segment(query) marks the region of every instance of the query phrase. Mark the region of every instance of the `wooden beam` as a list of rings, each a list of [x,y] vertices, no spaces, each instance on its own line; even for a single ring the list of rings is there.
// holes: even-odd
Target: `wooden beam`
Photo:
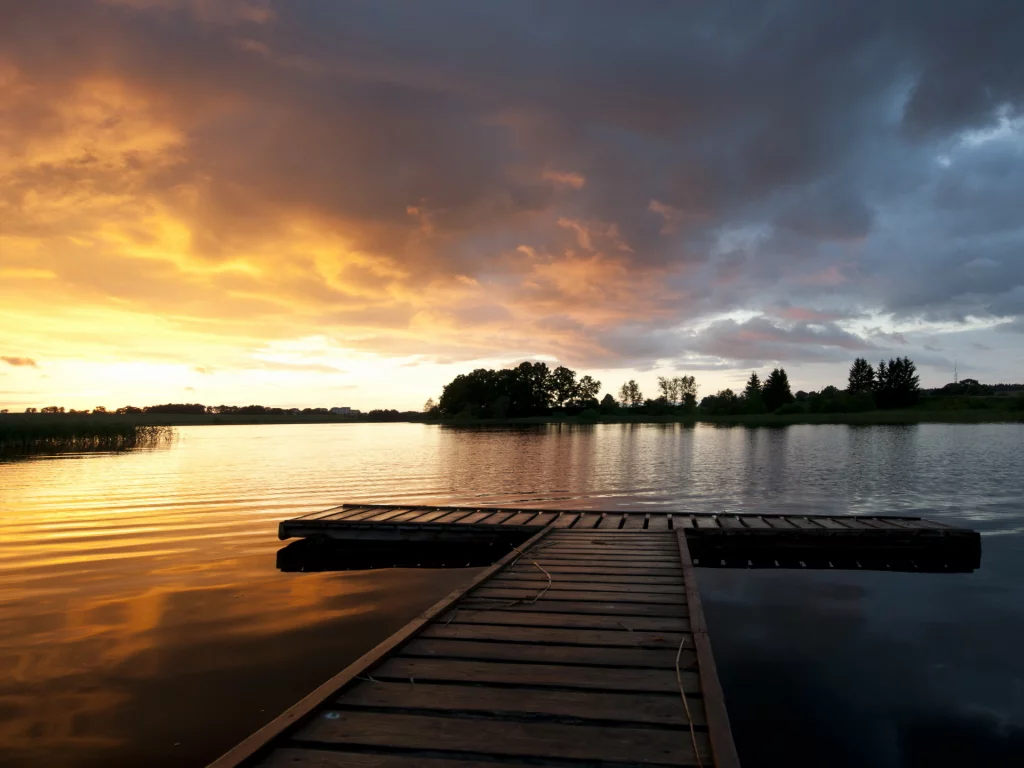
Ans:
[[[723,693],[717,673],[702,607],[693,563],[689,551],[685,534],[681,529],[677,534],[680,558],[683,568],[685,589],[689,605],[689,619],[696,653],[710,741],[716,768],[739,768],[740,764],[732,734]]]

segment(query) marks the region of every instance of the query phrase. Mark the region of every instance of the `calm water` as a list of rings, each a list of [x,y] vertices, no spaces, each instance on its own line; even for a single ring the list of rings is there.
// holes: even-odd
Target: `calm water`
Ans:
[[[466,579],[470,572],[400,570],[364,573],[283,574],[275,569],[277,521],[348,500],[811,513],[902,513],[968,524],[985,532],[982,570],[968,575],[703,570],[699,573],[719,668],[744,766],[860,766],[1023,765],[1024,754],[1024,425],[930,425],[887,427],[804,426],[774,429],[617,425],[506,430],[467,430],[400,424],[182,428],[173,448],[149,452],[36,459],[0,464],[0,763],[7,765],[200,765],[221,753]]]

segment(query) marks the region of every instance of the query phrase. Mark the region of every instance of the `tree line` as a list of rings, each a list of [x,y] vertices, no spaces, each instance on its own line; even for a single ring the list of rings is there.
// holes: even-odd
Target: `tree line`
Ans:
[[[436,405],[429,401],[426,407],[430,415],[457,416],[472,418],[512,418],[545,415],[556,409],[575,414],[598,406],[597,396],[602,383],[587,375],[577,378],[576,372],[562,366],[552,369],[542,362],[524,362],[514,368],[497,370],[480,368],[458,376],[445,386]]]
[[[737,393],[728,388],[697,401],[698,385],[694,376],[658,377],[658,397],[646,398],[636,380],[628,380],[618,389],[618,399],[609,394],[598,400],[601,383],[587,375],[577,378],[576,372],[563,366],[551,369],[544,362],[526,362],[509,369],[479,369],[458,376],[445,386],[438,401],[428,400],[423,410],[432,417],[489,418],[512,418],[558,414],[611,414],[624,412],[655,415],[680,415],[702,413],[709,415],[820,412],[841,412],[913,407],[922,395],[915,365],[907,356],[880,362],[876,367],[859,357],[850,368],[847,386],[843,391],[831,385],[818,392],[793,392],[785,369],[781,367],[772,370],[762,379],[757,372],[752,372],[743,390]]]

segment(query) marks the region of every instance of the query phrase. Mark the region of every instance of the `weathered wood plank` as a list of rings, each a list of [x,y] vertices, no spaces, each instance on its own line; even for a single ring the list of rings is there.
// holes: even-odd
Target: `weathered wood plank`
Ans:
[[[472,512],[468,515],[459,519],[458,524],[466,525],[471,524],[482,524],[485,520],[493,515],[493,510],[483,510]]]
[[[473,512],[470,510],[460,510],[458,511],[452,511],[438,518],[434,521],[438,524],[449,524],[457,522],[462,519],[467,517]]]
[[[419,755],[401,755],[341,750],[334,748],[319,749],[296,747],[285,747],[273,750],[259,765],[263,768],[508,768],[508,763],[475,759],[471,762],[465,760],[430,757]]]
[[[552,525],[552,527],[560,529],[569,527],[575,524],[575,523],[579,517],[579,513],[572,512],[574,513],[560,513]]]
[[[364,518],[364,522],[378,523],[388,521],[401,515],[415,511],[413,507],[397,507],[393,508],[379,510],[378,513],[368,518]]]
[[[553,593],[549,591],[541,599],[531,603],[525,602],[512,605],[492,599],[477,599],[467,598],[459,603],[458,610],[478,610],[522,612],[533,612],[557,614],[585,614],[601,616],[631,617],[636,616],[661,617],[678,617],[687,615],[687,607],[684,601],[657,603],[650,603],[631,600],[621,602],[589,601],[580,601],[557,599],[561,593]],[[613,600],[620,597],[630,597],[615,593],[606,593],[606,597]]]
[[[537,517],[532,520],[530,524],[538,526],[546,526],[552,522],[558,517],[560,513],[547,511],[549,512],[540,512]]]
[[[495,661],[553,663],[568,665],[630,667],[641,667],[674,670],[677,648],[656,649],[613,647],[566,646],[539,644],[510,643],[419,637],[412,641],[402,649],[402,656],[417,656],[463,658]],[[680,659],[680,669],[690,669],[696,664],[696,654],[691,650],[684,650]]]
[[[623,524],[623,529],[643,529],[648,516],[640,513],[629,513],[625,515],[625,520]]]
[[[311,513],[294,519],[304,521],[317,520],[324,521],[328,520],[333,521],[342,521],[368,508],[364,506],[355,506],[341,505],[343,506],[333,508],[323,511]]]
[[[390,522],[396,523],[415,522],[417,518],[422,517],[430,511],[418,507],[406,512],[405,512],[391,519]],[[438,522],[451,515],[464,516],[464,513],[449,513],[442,518],[438,519]]]
[[[815,516],[811,518],[816,524],[822,528],[832,530],[847,530],[850,528],[840,520],[824,516]]]
[[[608,728],[592,726],[510,722],[505,721],[396,714],[385,717],[361,712],[325,712],[299,731],[297,738],[304,741],[369,746],[386,746],[413,749],[436,750],[443,745],[444,750],[540,759],[567,759],[659,763],[669,765],[695,765],[697,760],[687,732],[644,728]],[[700,759],[709,765],[711,757],[704,734],[699,734]]]
[[[771,528],[760,516],[754,515],[742,515],[742,521],[746,528],[757,530],[767,530]]]
[[[601,519],[601,514],[597,513],[585,512],[587,513],[582,513],[576,523],[572,526],[573,530],[589,529],[593,529]]]
[[[666,514],[656,514],[652,513],[649,518],[647,531],[665,531],[669,530],[672,515]]]
[[[718,516],[695,516],[694,519],[697,529],[719,529],[720,527]]]
[[[505,600],[527,600],[537,597],[544,587],[536,589],[519,589],[500,587],[492,587],[488,585],[473,592],[470,597],[474,599]],[[609,595],[605,593],[597,593],[584,590],[560,590],[552,594],[550,590],[537,600],[564,601],[578,601],[600,603],[609,602]],[[660,593],[631,593],[627,596],[630,602],[638,604],[648,603],[663,604],[686,604],[684,600],[675,595]],[[680,583],[679,590],[684,589]]]
[[[399,656],[387,660],[370,672],[372,679],[429,682],[453,682],[477,684],[500,684],[516,686],[573,688],[652,693],[679,694],[675,671],[608,667],[565,666],[553,664],[513,663],[473,660],[414,658]],[[685,672],[682,676],[684,689],[689,693],[700,693],[700,684],[697,673]]]
[[[559,573],[558,582],[601,583],[646,584],[682,584],[682,573],[666,575],[662,572],[652,574],[649,570],[642,573],[620,574],[595,573],[585,569],[575,569],[554,568],[548,569],[552,574]],[[517,565],[502,571],[502,578],[517,578],[536,579],[540,573],[535,566]]]
[[[618,530],[621,526],[624,520],[624,516],[620,513],[608,513],[603,515],[598,525],[598,528],[603,530],[607,529]]]
[[[668,553],[661,556],[652,555],[622,556],[600,553],[592,555],[567,555],[559,553],[544,552],[530,555],[532,559],[543,565],[547,563],[565,565],[597,564],[603,567],[636,568],[666,568],[670,570],[677,570],[679,566],[671,561]]]
[[[683,714],[681,704],[675,697],[640,695],[633,693],[610,693],[595,691],[575,691],[512,689],[477,686],[363,682],[338,700],[337,704],[347,707],[367,707],[470,712],[494,716],[521,715],[559,717],[583,720],[604,720],[625,723],[641,723],[678,725]],[[700,706],[700,719],[694,717],[698,724],[703,724],[703,706]]]
[[[597,558],[589,560],[574,560],[551,557],[546,557],[541,553],[535,556],[531,556],[531,560],[548,570],[552,568],[584,568],[588,572],[618,574],[616,573],[663,572],[668,574],[681,572],[680,566],[669,561],[655,559],[629,562],[611,560],[607,561]]]
[[[645,648],[677,648],[683,637],[683,633],[658,633],[605,630],[588,630],[517,627],[498,627],[487,625],[457,624],[445,625],[436,622],[423,630],[423,637],[550,644]]]
[[[525,525],[529,524],[537,517],[539,513],[535,511],[521,511],[514,514],[502,521],[501,525]]]
[[[542,567],[554,577],[555,574],[571,574],[584,575],[614,579],[619,576],[632,579],[640,576],[649,577],[660,576],[671,579],[679,579],[681,575],[681,570],[669,568],[642,568],[630,569],[616,568],[599,565],[586,565],[574,566],[559,564],[545,563],[541,561]],[[517,564],[514,573],[529,573],[528,569]],[[536,567],[532,565],[534,577],[539,572]]]
[[[631,530],[624,532],[611,533],[603,531],[588,529],[574,529],[567,529],[564,536],[560,536],[560,541],[571,542],[585,542],[601,545],[618,545],[626,543],[643,544],[663,544],[670,539],[670,533],[667,529],[663,530]],[[654,520],[655,515],[649,517]]]
[[[696,652],[700,673],[700,679],[710,740],[714,757],[714,768],[739,768],[739,760],[732,734],[723,694],[717,672],[707,631],[707,625],[703,612],[693,564],[685,535],[680,532],[678,538],[680,557],[685,573],[686,591],[694,633],[690,637]]]
[[[344,522],[350,522],[361,521],[374,516],[382,511],[382,508],[378,506],[368,506],[360,511],[345,518]]]
[[[653,559],[660,560],[675,557],[671,550],[660,550],[646,549],[642,550],[608,549],[597,548],[590,550],[574,548],[570,549],[552,548],[536,553],[534,557],[545,556],[558,559],[567,559],[591,561],[596,558],[613,561],[632,561],[640,559]]]
[[[657,594],[683,597],[683,583],[681,578],[674,584],[638,584],[618,582],[588,582],[585,590],[581,587],[580,582],[552,581],[547,592],[558,599],[567,599],[556,594],[562,591],[587,591],[598,597],[602,594],[630,593],[643,594]],[[548,586],[548,582],[538,573],[535,580],[509,577],[494,577],[486,583],[488,588],[532,589],[539,590]]]
[[[599,615],[590,613],[582,614],[540,612],[490,610],[479,607],[459,607],[438,619],[444,624],[484,624],[498,626],[521,626],[581,629],[662,632],[689,632],[691,627],[687,618],[678,617],[622,615],[607,614]]]

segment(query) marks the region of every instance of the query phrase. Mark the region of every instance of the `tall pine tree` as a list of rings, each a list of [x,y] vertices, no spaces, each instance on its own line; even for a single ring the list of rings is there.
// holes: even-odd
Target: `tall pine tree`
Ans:
[[[794,398],[790,386],[786,372],[783,368],[776,368],[767,377],[762,388],[762,395],[766,409],[771,413],[783,405],[793,402]]]
[[[744,403],[744,410],[749,413],[765,413],[766,407],[762,392],[762,384],[756,372],[752,372],[743,393]]]
[[[847,391],[851,394],[855,394],[872,393],[875,388],[875,370],[865,358],[857,358],[854,362],[850,369],[849,374]]]

